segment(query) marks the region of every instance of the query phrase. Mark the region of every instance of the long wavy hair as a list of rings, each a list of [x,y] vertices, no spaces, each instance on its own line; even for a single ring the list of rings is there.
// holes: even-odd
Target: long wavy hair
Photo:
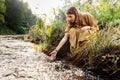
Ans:
[[[79,27],[81,25],[80,21],[81,19],[79,15],[79,13],[75,7],[71,7],[67,10],[66,14],[71,14],[75,15],[75,21],[72,23],[71,24],[68,20],[67,22],[69,23],[67,23],[69,27]]]
[[[75,19],[74,23],[70,23],[68,20],[67,23],[68,21],[67,25],[69,28],[74,27],[80,27],[80,28],[84,26],[91,26],[91,28],[96,28],[94,29],[100,30],[98,28],[97,21],[94,17],[94,15],[93,17],[90,13],[82,12],[79,13],[75,7],[71,7],[67,10],[66,14],[74,14],[75,15]]]

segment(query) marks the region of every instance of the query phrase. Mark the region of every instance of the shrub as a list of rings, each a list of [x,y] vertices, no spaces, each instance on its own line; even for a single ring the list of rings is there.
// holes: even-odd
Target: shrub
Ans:
[[[120,61],[120,38],[119,34],[120,36],[120,31],[116,29],[118,29],[119,28],[108,27],[108,28],[106,27],[105,29],[101,30],[100,31],[97,38],[96,39],[92,41],[87,50],[88,56],[83,60],[86,60],[86,64],[83,66],[90,70],[94,71],[98,74],[104,76],[110,77],[112,75],[117,74],[115,73],[120,72],[120,67],[118,67],[119,65],[118,66],[118,61]]]

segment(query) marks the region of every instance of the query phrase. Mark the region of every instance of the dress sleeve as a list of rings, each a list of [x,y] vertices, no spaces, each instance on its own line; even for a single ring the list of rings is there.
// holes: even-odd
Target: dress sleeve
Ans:
[[[70,29],[70,27],[68,25],[65,29],[65,33],[68,33]]]

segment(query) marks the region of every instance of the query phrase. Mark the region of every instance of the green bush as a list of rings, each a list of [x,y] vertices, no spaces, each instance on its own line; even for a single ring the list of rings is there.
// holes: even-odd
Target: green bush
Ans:
[[[88,56],[83,60],[86,60],[86,62],[84,66],[87,69],[94,71],[100,75],[110,77],[112,75],[117,74],[115,73],[120,72],[120,66],[119,68],[117,64],[120,59],[120,35],[119,37],[120,33],[120,30],[116,30],[119,28],[107,27],[109,28],[106,28],[102,30],[100,30],[100,31],[97,38],[96,39],[92,41],[87,50]],[[117,75],[116,75],[117,77],[119,76]]]
[[[5,26],[1,25],[3,26],[0,26],[0,35],[6,35],[15,34],[15,32],[14,32]]]
[[[96,4],[93,4],[89,3],[89,2],[80,7],[80,11],[90,12],[94,17],[95,15],[95,17],[98,21],[98,23],[100,27],[100,29],[102,29],[106,27],[107,23],[111,23],[111,26],[118,25],[120,25],[120,23],[118,23],[118,20],[120,20],[120,10],[119,12],[120,6],[120,1],[119,0],[113,1],[115,0],[100,0],[99,3],[99,5],[95,7],[94,5]]]

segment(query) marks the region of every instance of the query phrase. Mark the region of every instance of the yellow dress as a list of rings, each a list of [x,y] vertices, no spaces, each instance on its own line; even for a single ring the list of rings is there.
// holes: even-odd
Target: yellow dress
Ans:
[[[77,27],[71,27],[67,26],[65,30],[65,32],[69,34],[70,49],[70,54],[68,56],[72,61],[73,64],[77,64],[78,63],[86,56],[85,52],[87,48],[92,41],[93,40],[96,38],[97,38],[97,34],[99,29],[97,24],[97,20],[90,14],[86,13],[80,13],[80,16],[82,16],[81,19],[81,26]],[[85,27],[83,26],[90,26],[90,29],[88,30],[83,31],[82,32],[81,27]]]
[[[96,37],[97,39],[97,28],[93,27],[91,27],[91,29],[84,31],[83,32],[80,28],[76,28],[72,27],[74,28],[66,28],[66,30],[65,30],[69,35],[70,48],[70,52],[68,56],[68,62],[69,60],[71,64],[72,63],[74,65],[79,65],[79,63],[83,60],[86,55],[86,53],[85,52],[91,41],[95,39]]]
[[[81,31],[81,29],[79,28],[70,28],[68,31],[69,36],[70,48],[70,52],[69,57],[73,58],[74,57],[79,54],[82,54],[83,50],[85,50],[87,48],[93,37],[94,36],[96,36],[96,30],[94,29],[87,30],[85,31]]]

